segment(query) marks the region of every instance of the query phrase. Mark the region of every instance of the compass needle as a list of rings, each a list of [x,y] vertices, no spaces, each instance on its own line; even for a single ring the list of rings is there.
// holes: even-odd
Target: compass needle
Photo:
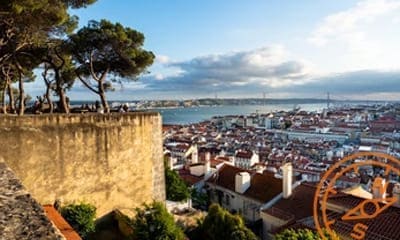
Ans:
[[[327,240],[326,232],[328,232],[330,237],[335,237],[335,231],[340,230],[342,225],[349,226],[350,232],[346,232],[346,239],[354,239],[358,240],[367,239],[373,234],[375,221],[380,223],[393,211],[389,209],[399,201],[396,194],[391,195],[391,189],[389,189],[389,184],[394,177],[393,174],[400,175],[400,169],[396,166],[400,166],[400,160],[388,154],[376,152],[358,152],[345,157],[341,160],[329,168],[320,180],[314,195],[313,214],[315,225],[319,234],[323,240]],[[367,189],[362,189],[362,186],[352,189],[343,189],[341,180],[350,177],[362,178],[364,174],[368,175],[368,170],[373,168],[375,173],[375,168],[379,170],[379,174],[375,174],[371,178],[368,184]],[[359,192],[363,193],[362,197],[357,196],[351,198],[352,202],[346,201],[348,196]]]
[[[385,210],[396,202],[397,198],[388,198],[384,199],[379,199],[365,200],[354,208],[348,211],[342,218],[342,220],[349,221],[356,220],[371,219],[376,217]],[[373,204],[375,209],[374,213],[369,213],[365,210],[367,210],[367,205],[369,204]],[[378,204],[383,202],[387,203],[382,207]]]

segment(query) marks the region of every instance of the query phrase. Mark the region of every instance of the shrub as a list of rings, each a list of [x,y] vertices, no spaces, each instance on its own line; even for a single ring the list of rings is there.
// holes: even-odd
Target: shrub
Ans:
[[[61,208],[61,214],[66,221],[76,230],[83,239],[87,238],[88,234],[94,232],[95,228],[95,223],[94,223],[96,215],[96,207],[92,205],[85,203],[78,204],[70,204],[65,206]]]
[[[163,203],[155,202],[150,205],[144,205],[144,208],[136,208],[136,217],[132,221],[132,225],[134,229],[133,239],[138,240],[184,240],[185,236],[182,230],[175,223],[173,216],[169,214]]]

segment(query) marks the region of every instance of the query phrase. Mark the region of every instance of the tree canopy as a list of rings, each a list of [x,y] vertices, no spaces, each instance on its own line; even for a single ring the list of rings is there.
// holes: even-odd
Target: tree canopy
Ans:
[[[166,187],[166,191],[167,199],[173,201],[183,201],[187,200],[190,196],[190,191],[188,187],[185,183],[176,172],[166,167],[165,171]]]
[[[79,30],[78,32],[70,36],[70,42],[73,58],[77,67],[77,76],[88,89],[99,95],[104,109],[107,113],[110,110],[106,100],[105,93],[107,90],[112,89],[112,82],[121,80],[135,80],[138,76],[146,71],[147,67],[153,63],[155,57],[153,53],[142,48],[144,41],[144,35],[138,31],[125,27],[118,23],[114,24],[106,20],[99,21],[90,21],[88,25]],[[108,75],[113,79],[107,79]]]
[[[318,233],[314,231],[307,229],[296,229],[298,230],[290,229],[285,229],[285,230],[275,236],[275,240],[285,240],[289,239],[294,240],[322,240],[322,239]],[[326,239],[331,240],[339,240],[340,238],[336,235],[332,237],[328,234],[326,233],[325,235]]]
[[[54,92],[59,98],[59,111],[63,113],[69,113],[68,105],[66,99],[66,91],[72,88],[76,77],[75,70],[72,60],[71,52],[67,42],[64,40],[55,39],[39,49],[39,53],[36,55],[39,55],[43,63],[43,71],[42,76],[46,86],[46,93],[45,95],[50,108],[50,112],[53,112],[53,104],[51,98],[51,93]]]
[[[209,208],[207,215],[202,222],[200,220],[198,228],[192,231],[191,238],[197,240],[203,239],[216,240],[222,239],[245,240],[257,240],[256,236],[251,230],[246,227],[242,218],[238,215],[234,215],[230,213],[218,205],[213,203]]]
[[[153,53],[143,49],[144,35],[135,30],[117,23],[112,23],[106,20],[96,21],[90,21],[87,26],[75,32],[78,25],[78,18],[70,14],[68,10],[86,7],[92,4],[97,0],[0,0],[0,90],[3,94],[1,99],[4,113],[17,111],[22,115],[25,110],[25,104],[24,81],[35,79],[33,69],[43,69],[42,77],[46,85],[45,94],[51,113],[54,109],[50,95],[53,93],[59,96],[58,112],[69,113],[66,93],[72,86],[75,79],[80,79],[87,89],[99,95],[104,110],[109,113],[109,107],[106,99],[105,92],[114,88],[111,83],[135,80],[142,74],[147,72],[146,68],[153,63],[155,57]],[[18,98],[15,102],[10,90],[11,84],[18,82]],[[9,95],[9,108],[5,107],[6,95]]]
[[[136,216],[133,220],[133,226],[134,230],[133,239],[138,240],[144,239],[149,240],[182,240],[186,238],[182,230],[175,224],[173,216],[169,214],[163,203],[155,202],[149,205],[144,205],[144,208],[136,208]]]
[[[33,48],[47,42],[50,39],[60,37],[72,32],[77,27],[77,17],[73,16],[68,13],[68,8],[77,8],[84,7],[95,2],[95,0],[0,0],[0,32],[2,33],[0,36],[0,65],[9,60],[16,61],[15,58],[20,54],[27,54]]]
[[[12,74],[13,77],[17,76],[17,80],[19,83],[19,107],[18,111],[21,116],[24,112],[25,99],[24,86],[24,81],[30,76],[33,69],[37,67],[41,62],[36,61],[32,51],[39,46],[45,45],[51,39],[62,37],[72,32],[77,26],[77,17],[69,14],[68,11],[71,8],[77,8],[84,7],[95,2],[95,0],[0,0],[0,70],[5,70],[12,64],[14,71],[3,71],[3,73]],[[7,79],[4,84],[11,84]],[[11,77],[5,76],[2,80],[6,79]]]

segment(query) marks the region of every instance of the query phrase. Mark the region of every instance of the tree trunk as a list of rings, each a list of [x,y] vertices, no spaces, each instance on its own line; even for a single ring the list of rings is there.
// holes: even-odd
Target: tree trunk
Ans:
[[[101,92],[99,92],[99,94],[103,108],[104,109],[104,113],[110,113],[110,111],[108,103],[106,100],[105,92],[103,91]]]
[[[70,110],[68,104],[66,100],[66,96],[64,91],[61,87],[57,87],[57,92],[59,96],[60,108],[61,108],[60,111],[62,113],[67,113],[67,115],[70,111],[68,110]]]
[[[51,91],[50,93],[50,83],[49,85],[46,81],[46,92],[45,96],[48,104],[49,106],[49,113],[52,114],[54,110],[54,106],[50,95]]]
[[[7,90],[9,98],[10,112],[10,113],[15,114],[15,104],[14,95],[11,84],[9,81],[7,84]]]
[[[2,110],[3,114],[7,114],[6,96],[7,88],[7,84],[6,84],[3,89],[2,92],[2,100],[1,98],[2,106]]]
[[[23,114],[24,116],[25,106],[25,94],[24,90],[23,79],[20,73],[19,80],[19,86],[18,84],[19,90],[19,108],[18,115],[22,116]]]
[[[18,115],[20,116],[24,115],[25,109],[25,97],[24,86],[23,69],[18,61],[16,57],[16,55],[14,55],[14,59],[15,65],[17,69],[18,79],[19,98]]]
[[[59,70],[55,65],[53,65],[55,70],[55,71],[56,91],[59,97],[59,110],[61,113],[65,113],[69,114],[70,111],[69,106],[66,100],[66,96],[64,90],[61,85],[61,78]]]
[[[106,99],[105,91],[104,88],[103,81],[99,81],[99,94],[101,101],[104,111],[104,113],[110,113],[110,111],[108,103]]]

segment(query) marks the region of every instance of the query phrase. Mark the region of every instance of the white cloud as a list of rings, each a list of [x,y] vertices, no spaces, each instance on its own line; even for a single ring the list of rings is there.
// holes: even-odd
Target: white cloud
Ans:
[[[204,89],[217,88],[226,88],[250,85],[259,85],[271,87],[278,87],[301,82],[307,78],[311,73],[313,68],[308,62],[295,58],[281,45],[270,46],[246,51],[233,52],[224,54],[219,54],[197,57],[187,61],[171,63],[166,66],[177,69],[179,74],[164,76],[162,81],[156,81],[160,79],[157,75],[153,76],[154,80],[152,86],[159,89],[168,89],[173,90],[179,88],[199,88]]]
[[[158,73],[154,75],[154,78],[157,80],[163,80],[165,78],[163,74]]]
[[[395,31],[398,27],[394,20],[400,15],[400,0],[366,0],[359,2],[347,10],[334,13],[322,19],[307,40],[311,47],[310,51],[315,51],[314,55],[309,56],[310,60],[319,65],[319,67],[324,73],[343,72],[366,70],[399,70],[397,51],[400,52],[400,35],[398,31]]]
[[[368,0],[359,2],[355,7],[350,9],[327,16],[312,34],[308,41],[318,46],[324,46],[333,40],[338,39],[347,42],[351,45],[355,45],[366,40],[364,33],[360,29],[359,31],[361,25],[370,24],[374,22],[378,18],[394,12],[395,11],[400,9],[400,1],[386,0]]]
[[[333,99],[344,100],[352,99],[367,100],[398,100],[400,95],[400,71],[385,71],[365,70],[363,71],[346,72],[324,75],[318,77],[314,75],[307,76],[294,80],[276,77],[273,80],[265,81],[260,77],[250,78],[245,81],[238,81],[234,78],[230,81],[224,81],[224,78],[200,77],[202,75],[197,72],[186,72],[179,77],[167,78],[161,81],[148,79],[142,81],[147,84],[145,88],[138,91],[132,91],[132,97],[140,93],[144,96],[152,96],[156,97],[163,96],[169,98],[185,97],[184,98],[206,97],[217,92],[220,97],[261,97],[263,92],[267,92],[269,97],[294,98],[294,97],[305,98],[324,98],[327,91],[330,92]],[[240,69],[237,74],[242,74]],[[207,68],[203,70],[207,72]]]
[[[180,71],[174,76],[164,74],[161,82],[155,74],[143,80],[147,85],[145,90],[154,92],[163,91],[165,95],[173,96],[177,95],[182,96],[206,96],[211,93],[217,91],[223,96],[250,96],[262,92],[270,92],[271,96],[302,97],[320,97],[328,91],[337,96],[348,98],[363,99],[367,96],[371,99],[392,99],[395,93],[400,91],[399,81],[400,77],[400,70],[390,71],[365,70],[361,71],[341,71],[337,73],[322,73],[315,71],[315,67],[307,61],[297,57],[280,45],[274,45],[246,51],[242,51],[196,57],[190,60],[167,64],[168,67]],[[366,46],[359,46],[361,51]],[[358,38],[363,38],[362,34]]]
[[[393,16],[392,22],[397,25],[400,24],[400,16],[395,16],[394,18]]]
[[[171,61],[169,57],[164,55],[157,55],[156,58],[156,62],[162,64],[167,64]]]

